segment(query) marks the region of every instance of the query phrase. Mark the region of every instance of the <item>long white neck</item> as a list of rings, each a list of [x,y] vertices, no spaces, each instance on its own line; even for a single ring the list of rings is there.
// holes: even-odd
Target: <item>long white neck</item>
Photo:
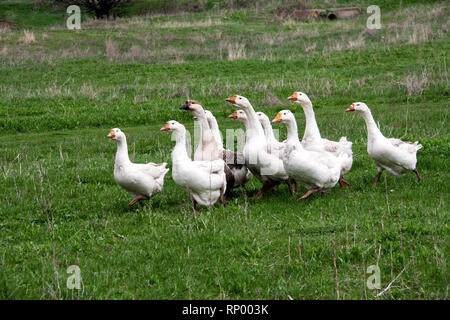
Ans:
[[[269,120],[267,119],[265,119],[261,122],[264,129],[265,135],[268,140],[274,140],[278,141],[275,137],[274,132]]]
[[[186,146],[186,131],[184,130],[175,130],[174,133],[176,144],[173,150],[172,155],[172,160],[174,164],[179,163],[181,163],[185,161],[191,161],[187,153]]]
[[[298,130],[296,121],[294,117],[292,115],[291,118],[287,121],[285,123],[287,130],[287,143],[293,145],[300,145],[301,147],[300,141],[298,137]]]
[[[218,124],[215,118],[216,117],[209,117],[208,120],[209,124],[215,140],[220,151],[221,150],[223,149],[223,142],[221,134],[219,129]]]
[[[204,138],[209,138],[207,137],[210,132],[210,128],[205,114],[206,113],[202,112],[197,115],[197,119],[200,126],[200,139],[202,142]]]
[[[115,165],[120,166],[122,166],[131,163],[129,159],[127,143],[125,136],[120,139],[122,140],[117,140],[117,148],[115,160]]]
[[[321,137],[319,129],[316,120],[315,115],[312,104],[309,100],[308,102],[302,102],[301,105],[304,112],[306,121],[305,132],[303,138],[305,140],[309,139],[307,138],[314,139],[321,139]]]
[[[366,123],[368,138],[369,141],[373,141],[375,138],[380,137],[384,137],[376,124],[374,119],[369,109],[368,109],[361,113],[361,114]]]
[[[249,102],[247,107],[243,109],[247,117],[247,129],[246,131],[247,135],[247,139],[257,136],[264,136],[264,131],[261,124],[258,119],[257,115],[254,109],[250,103]]]

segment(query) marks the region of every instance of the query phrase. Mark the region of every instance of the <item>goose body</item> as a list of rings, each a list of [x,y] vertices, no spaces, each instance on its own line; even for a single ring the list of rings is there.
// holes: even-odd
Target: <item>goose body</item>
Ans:
[[[340,176],[342,162],[346,160],[347,156],[344,152],[337,157],[329,153],[322,150],[318,151],[310,150],[305,149],[300,143],[298,137],[297,126],[295,118],[291,111],[287,110],[282,110],[272,122],[281,122],[286,125],[288,133],[286,144],[282,157],[285,168],[290,177],[299,180],[309,191],[299,199],[304,199],[313,193],[325,190],[334,187],[339,180]]]
[[[227,190],[231,190],[231,189],[236,187],[243,186],[249,181],[252,175],[245,164],[245,160],[242,152],[236,152],[223,148],[222,136],[219,129],[217,121],[213,114],[209,110],[205,110],[206,117],[217,145],[220,153],[222,153],[222,158],[225,162],[225,170],[227,178]]]
[[[117,184],[129,193],[134,198],[129,204],[130,206],[139,201],[151,199],[150,198],[154,195],[162,190],[164,182],[164,176],[170,170],[165,166],[168,164],[164,163],[158,164],[150,162],[146,164],[136,164],[131,162],[129,158],[126,137],[124,133],[119,128],[115,128],[110,131],[108,137],[116,141],[117,141],[117,149],[114,167],[114,178]]]
[[[344,175],[349,172],[352,166],[353,159],[352,142],[348,141],[345,137],[341,137],[338,142],[322,138],[316,121],[312,103],[308,96],[304,93],[300,92],[294,92],[288,99],[296,102],[301,105],[305,115],[306,123],[304,135],[301,141],[302,146],[307,150],[318,151],[323,150],[330,153],[336,157],[338,157],[343,153],[347,154],[346,160],[341,165],[341,176],[340,181],[341,185],[348,185],[348,182],[343,179]]]
[[[240,108],[244,111],[247,119],[246,126],[246,142],[243,151],[246,164],[254,176],[255,175],[263,184],[263,186],[254,198],[260,198],[264,193],[280,183],[284,182],[289,185],[291,193],[293,193],[292,188],[290,185],[289,177],[284,168],[283,162],[279,157],[268,152],[267,140],[264,133],[262,126],[257,117],[256,113],[247,98],[236,95],[225,100]]]
[[[381,133],[374,120],[370,110],[365,103],[360,102],[356,102],[346,109],[346,112],[355,112],[360,114],[365,121],[368,135],[367,150],[369,155],[374,161],[378,170],[378,175],[373,185],[377,185],[379,179],[384,169],[395,176],[400,176],[407,172],[412,171],[417,175],[419,182],[422,178],[416,168],[417,158],[417,151],[423,147],[417,141],[413,143],[409,142],[405,142],[400,139],[392,138],[387,138]]]
[[[226,179],[224,169],[224,161],[221,159],[209,161],[192,161],[189,157],[186,150],[186,130],[184,126],[176,121],[172,120],[167,122],[161,131],[173,131],[176,140],[176,144],[172,153],[172,177],[175,183],[182,188],[191,196],[194,201],[194,205],[197,203],[202,206],[209,206],[214,205],[219,199],[225,205],[224,194],[226,190]]]

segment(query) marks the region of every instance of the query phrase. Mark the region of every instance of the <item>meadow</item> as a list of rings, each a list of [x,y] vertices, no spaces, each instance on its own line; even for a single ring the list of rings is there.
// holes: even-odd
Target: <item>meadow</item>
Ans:
[[[198,12],[180,12],[97,20],[83,16],[81,30],[66,30],[66,13],[50,6],[36,7],[29,0],[0,2],[0,17],[16,24],[17,30],[0,29],[0,299],[448,299],[449,207],[449,172],[450,138],[447,120],[449,108],[449,7],[446,1],[380,1],[382,29],[366,30],[367,13],[347,20],[298,20],[276,7],[276,1],[265,1],[247,8],[212,7]],[[130,157],[134,162],[171,162],[172,141],[169,134],[158,131],[171,118],[184,124],[191,132],[194,126],[191,116],[177,108],[187,99],[196,99],[215,115],[222,130],[243,127],[228,117],[235,109],[223,99],[238,93],[248,98],[255,108],[273,118],[282,108],[294,111],[302,137],[305,119],[300,106],[285,99],[294,91],[303,91],[311,97],[322,136],[336,141],[343,135],[353,142],[354,160],[352,170],[345,176],[351,187],[338,187],[300,202],[295,200],[306,191],[302,186],[294,198],[283,185],[258,200],[250,200],[261,185],[254,177],[247,185],[247,193],[234,189],[225,208],[219,205],[193,212],[189,196],[174,183],[169,170],[163,191],[142,206],[127,207],[131,197],[114,182],[113,173],[116,144],[105,137],[111,128],[120,127],[127,135]],[[377,187],[371,186],[378,170],[368,155],[366,129],[361,117],[343,112],[355,101],[367,102],[384,135],[422,143],[417,166],[424,179],[419,183],[413,173],[397,178],[385,173]],[[79,265],[83,284],[80,290],[66,288],[68,266]],[[369,265],[379,265],[381,289],[370,289],[367,285]],[[364,1],[331,2],[333,6],[359,5],[364,8],[375,3]],[[284,127],[275,125],[283,140],[287,134]]]

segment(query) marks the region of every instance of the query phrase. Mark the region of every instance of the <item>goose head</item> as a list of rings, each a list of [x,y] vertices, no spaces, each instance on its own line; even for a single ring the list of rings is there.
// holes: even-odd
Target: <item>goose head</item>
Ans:
[[[279,112],[278,112],[277,116],[271,121],[274,123],[286,123],[292,120],[294,116],[292,112],[289,110],[283,110]]]
[[[242,110],[237,110],[232,114],[227,117],[230,118],[237,120],[242,123],[246,123],[247,121],[247,117],[244,111]]]
[[[233,96],[233,97],[225,99],[226,101],[231,103],[232,104],[236,107],[243,109],[247,109],[247,108],[251,107],[251,105],[248,99],[242,96],[236,95]]]
[[[186,100],[184,104],[183,105],[179,107],[179,109],[184,110],[193,115],[194,115],[194,118],[198,118],[200,115],[204,114],[204,107],[198,102],[194,100]]]
[[[287,99],[293,101],[302,105],[307,105],[312,104],[310,99],[309,98],[305,93],[301,92],[297,91],[299,92],[295,92],[290,96]]]
[[[369,109],[367,105],[365,103],[361,102],[355,102],[353,103],[344,111],[349,112],[364,113],[368,111],[369,111]]]
[[[112,128],[107,136],[107,138],[118,141],[122,141],[126,139],[125,136],[125,134],[118,128]]]
[[[270,120],[266,114],[262,112],[256,112],[258,119],[259,120],[261,124],[265,125],[270,124]]]
[[[179,133],[185,132],[185,127],[180,123],[174,120],[170,120],[166,122],[165,126],[164,126],[159,130],[162,131],[168,131],[181,132]]]

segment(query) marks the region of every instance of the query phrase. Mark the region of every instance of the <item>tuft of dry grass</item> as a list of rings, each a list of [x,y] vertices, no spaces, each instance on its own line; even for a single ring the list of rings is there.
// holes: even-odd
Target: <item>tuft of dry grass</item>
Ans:
[[[429,87],[431,83],[431,75],[425,68],[420,75],[413,73],[408,74],[401,79],[402,80],[393,84],[405,87],[407,91],[408,96],[415,95],[422,95],[425,89]]]
[[[33,32],[32,31],[24,30],[24,36],[19,40],[26,44],[32,43],[36,42],[35,36]]]
[[[353,49],[358,48],[364,47],[365,45],[365,39],[363,33],[361,33],[357,38],[353,40],[350,40],[349,39],[347,48]]]
[[[118,57],[120,53],[116,43],[109,39],[105,41],[105,56],[109,57],[110,58],[114,58]]]
[[[428,39],[432,37],[433,33],[430,25],[426,24],[413,24],[412,27],[412,32],[409,37],[408,44],[414,44],[430,40]]]
[[[93,100],[97,97],[97,93],[92,86],[93,85],[89,85],[85,83],[81,86],[80,91],[80,93],[83,95],[87,96],[92,100]]]
[[[1,51],[0,49],[0,56],[4,56],[8,55],[8,47],[5,45],[2,49]]]
[[[266,89],[265,91],[266,95],[263,104],[269,106],[288,106],[288,104],[284,102],[283,102],[273,94],[273,93]]]
[[[203,21],[169,21],[161,23],[157,23],[153,25],[156,27],[161,28],[179,28],[200,27],[207,27],[221,25],[223,21],[217,20],[213,20],[209,17],[207,20]]]
[[[228,44],[228,53],[227,57],[229,61],[232,61],[240,59],[246,59],[246,57],[245,44],[233,43],[235,44]]]

